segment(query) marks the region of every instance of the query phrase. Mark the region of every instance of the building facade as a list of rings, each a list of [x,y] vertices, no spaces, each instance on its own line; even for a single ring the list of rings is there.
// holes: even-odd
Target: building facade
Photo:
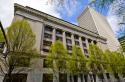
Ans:
[[[27,82],[55,82],[55,78],[53,75],[52,71],[47,68],[45,64],[45,58],[47,54],[52,43],[53,43],[57,40],[58,40],[62,41],[64,45],[67,49],[68,50],[68,54],[71,54],[72,49],[72,45],[76,45],[80,47],[81,48],[83,53],[88,57],[89,57],[88,50],[89,44],[95,44],[97,45],[104,50],[109,49],[113,51],[115,50],[117,46],[118,45],[114,46],[114,42],[112,45],[110,42],[110,40],[111,39],[117,43],[117,40],[114,35],[106,20],[103,21],[99,24],[107,28],[109,30],[104,29],[104,28],[101,30],[102,27],[95,27],[96,24],[95,21],[99,22],[96,20],[92,20],[94,16],[88,14],[92,14],[90,13],[85,13],[91,11],[91,8],[88,7],[80,16],[78,19],[79,25],[75,25],[63,20],[47,14],[29,7],[25,7],[18,4],[15,4],[14,7],[14,17],[13,21],[26,19],[30,24],[32,29],[36,36],[36,41],[35,48],[37,48],[37,50],[41,55],[42,58],[39,60],[37,60],[36,64],[32,66],[35,68],[35,69],[30,72],[27,73]],[[70,82],[70,78],[69,78],[68,74],[62,74],[58,76],[58,80],[59,78],[61,82]],[[110,39],[106,37],[109,32],[111,32],[110,35],[111,33]],[[81,82],[81,78],[78,80],[73,82]],[[87,80],[89,81],[82,81],[83,82],[90,82],[90,79]],[[102,33],[100,32],[105,31]],[[113,37],[112,39],[111,37],[111,36]],[[85,78],[85,76],[82,77]],[[85,14],[85,18],[84,16]],[[115,47],[115,49],[113,48]],[[88,78],[90,78],[89,76]],[[89,18],[86,18],[87,17]],[[101,21],[101,18],[100,19]],[[111,46],[113,47],[110,47]],[[61,79],[62,78],[64,79]]]

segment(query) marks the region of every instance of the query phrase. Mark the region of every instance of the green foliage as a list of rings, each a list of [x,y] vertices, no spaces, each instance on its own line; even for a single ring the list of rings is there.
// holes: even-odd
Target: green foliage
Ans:
[[[105,68],[107,71],[108,72],[115,74],[118,73],[122,75],[125,73],[124,71],[125,69],[125,55],[124,57],[123,53],[119,52],[113,52],[107,51],[105,53],[105,58],[104,56],[105,60],[106,63]]]
[[[0,42],[4,42],[5,41],[4,38],[3,34],[0,28]]]
[[[4,38],[3,34],[0,28],[0,42],[4,42],[5,41]],[[0,49],[0,53],[4,52],[3,51],[3,49]]]
[[[67,61],[66,63],[67,59],[66,61],[67,55],[67,51],[63,45],[63,43],[59,41],[56,41],[51,47],[49,53],[47,57],[47,64],[51,66],[51,67],[55,72],[55,70],[59,72],[65,71],[65,70],[67,67]]]
[[[28,51],[33,50],[33,47],[35,43],[35,35],[32,30],[29,24],[26,20],[22,20],[22,21],[19,20],[13,23],[12,24],[7,30],[7,37],[9,42],[9,46],[11,51],[24,52],[30,52]]]
[[[103,64],[104,60],[103,62],[103,55],[104,53],[103,52],[98,46],[94,45],[91,44],[89,47],[89,52],[90,58],[88,60],[88,66],[89,70],[95,74],[99,73],[103,73],[104,70],[103,69],[104,62]]]
[[[35,39],[35,35],[32,30],[29,24],[26,20],[19,20],[17,21],[13,23],[12,23],[10,27],[8,27],[7,31],[7,35],[10,51],[9,55],[8,53],[9,65],[21,66],[25,66],[25,67],[29,66],[29,63],[32,58],[38,57],[38,55],[35,49],[34,50]]]
[[[85,56],[82,52],[82,51],[79,47],[75,46],[73,46],[72,51],[72,55],[70,57],[68,64],[68,68],[70,72],[70,74],[76,74],[83,73],[87,73],[86,61],[86,57]]]

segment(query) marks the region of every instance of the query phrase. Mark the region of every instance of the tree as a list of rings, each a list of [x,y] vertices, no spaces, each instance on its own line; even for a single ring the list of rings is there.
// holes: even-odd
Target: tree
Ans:
[[[5,54],[9,55],[7,57],[6,59],[5,57],[4,63],[6,63],[7,68],[6,66],[7,73],[6,75],[9,80],[10,82],[11,80],[11,76],[13,71],[14,73],[14,70],[18,71],[19,73],[22,69],[24,70],[23,66],[24,67],[29,67],[30,65],[30,60],[34,58],[38,57],[38,54],[35,48],[34,49],[35,39],[35,35],[31,29],[30,25],[29,24],[26,20],[17,20],[16,22],[12,23],[10,27],[8,27],[7,31],[7,35],[6,33],[7,37],[9,46],[9,52]],[[23,68],[19,70],[15,70],[18,69],[18,68]]]
[[[4,42],[4,37],[2,31],[0,29],[0,42]]]
[[[86,75],[88,72],[86,65],[87,60],[81,49],[77,46],[75,46],[77,45],[73,46],[72,51],[72,55],[68,58],[70,58],[68,62],[68,68],[70,75],[78,75],[79,77],[82,76],[84,73]],[[81,78],[82,78],[83,77],[81,77]]]
[[[125,57],[123,52],[122,51],[116,52],[112,52],[108,50],[106,51],[105,52],[103,56],[103,59],[105,63],[104,62],[105,66],[104,64],[103,66],[106,72],[111,74],[115,76],[114,77],[119,81],[117,82],[121,82],[120,81],[119,75],[124,77],[125,71],[124,73],[125,67]]]
[[[56,81],[59,82],[58,77],[57,79],[57,74],[63,73],[67,73],[67,57],[68,59],[67,51],[63,45],[64,44],[60,41],[56,41],[51,47],[49,51],[49,53],[47,57],[47,63],[51,68],[55,77],[56,77]]]
[[[0,43],[1,45],[4,44],[5,40],[4,42],[4,37],[1,30],[0,31]],[[2,53],[3,49],[1,48],[0,49],[0,53]],[[2,47],[4,46],[0,46]]]
[[[103,54],[104,54],[102,50],[97,46],[93,44],[90,44],[89,49],[89,53],[90,57],[88,61],[88,65],[90,72],[92,72],[94,75],[94,82],[96,82],[96,78],[95,75],[98,75],[101,80],[102,78],[102,82],[103,82],[104,77],[103,76],[104,71],[103,64],[104,66]]]

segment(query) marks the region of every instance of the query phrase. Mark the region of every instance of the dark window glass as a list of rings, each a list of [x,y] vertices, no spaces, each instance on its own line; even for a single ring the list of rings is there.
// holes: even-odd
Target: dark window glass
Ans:
[[[83,82],[83,74],[80,74],[80,76],[81,82]]]
[[[109,73],[106,73],[107,79],[110,79],[110,77]]]
[[[97,42],[95,41],[92,42],[95,44],[97,44]]]
[[[43,49],[44,52],[49,52],[49,50],[47,49]]]
[[[75,41],[75,45],[79,45],[79,41]]]
[[[74,82],[78,82],[78,76],[76,75],[73,76]]]
[[[74,35],[74,39],[79,39],[79,36],[78,35]]]
[[[88,82],[88,75],[84,75],[84,78],[85,82]]]
[[[4,47],[5,42],[0,42],[0,48],[3,49]]]
[[[56,34],[62,34],[62,30],[57,29],[56,32]]]
[[[60,73],[59,76],[59,82],[67,82],[67,74],[64,74]]]
[[[88,39],[88,43],[91,43],[93,41],[90,39]]]
[[[119,79],[119,77],[118,73],[115,73],[114,75],[116,79]]]
[[[62,41],[62,37],[56,36],[56,40],[58,40]]]
[[[98,77],[101,79],[104,79],[104,75],[101,73],[99,75],[98,73]]]
[[[44,33],[44,37],[47,38],[52,39],[52,35],[50,34]]]
[[[43,81],[41,82],[53,82],[53,74],[43,74]]]
[[[71,37],[71,33],[67,32],[66,33],[66,37]]]
[[[83,47],[87,47],[85,42],[84,44],[83,42]]]
[[[72,76],[70,74],[70,82],[74,82],[72,80]]]
[[[23,73],[19,74],[12,74],[11,77],[11,82],[26,82],[27,78],[27,74],[21,74]],[[2,82],[10,82],[10,79],[8,79],[8,75],[6,74],[4,78],[4,81]]]
[[[94,82],[96,82],[96,75],[94,73],[93,76]]]
[[[88,54],[88,50],[86,49],[84,49],[84,53],[87,54]]]
[[[68,46],[67,44],[67,49],[70,50],[72,50],[72,46]]]
[[[85,41],[86,40],[85,37],[82,37],[82,41]]]
[[[45,27],[45,31],[50,31],[51,33],[53,29],[52,26],[46,25]]]
[[[72,40],[68,39],[66,39],[66,43],[72,44]]]
[[[43,44],[45,46],[51,46],[52,44],[52,42],[50,41],[45,41],[44,39]]]

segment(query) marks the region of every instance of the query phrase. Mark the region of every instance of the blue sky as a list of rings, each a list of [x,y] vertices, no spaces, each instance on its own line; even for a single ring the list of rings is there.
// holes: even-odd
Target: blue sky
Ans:
[[[1,20],[4,27],[8,27],[11,23],[14,15],[14,3],[17,3],[24,6],[29,6],[33,8],[41,11],[54,16],[62,19],[66,21],[70,22],[74,24],[77,24],[77,18],[84,10],[87,6],[90,0],[74,0],[74,2],[72,3],[70,3],[70,8],[69,5],[68,6],[67,2],[65,2],[66,4],[63,8],[57,5],[57,2],[53,3],[49,2],[51,0],[0,0],[0,20]],[[114,33],[117,29],[117,18],[110,13],[113,11],[107,12],[107,9],[103,11],[104,16],[105,15],[109,22],[112,27],[112,28],[114,31]]]
[[[76,6],[74,7],[77,7],[73,9],[75,11],[71,11],[72,13],[72,15],[68,15],[67,13],[64,13],[62,12],[66,10],[61,11],[61,15],[63,19],[72,23],[77,23],[77,18],[84,10],[87,6],[88,4],[88,0],[81,0],[75,4]],[[72,9],[73,8],[71,7],[68,9]]]

